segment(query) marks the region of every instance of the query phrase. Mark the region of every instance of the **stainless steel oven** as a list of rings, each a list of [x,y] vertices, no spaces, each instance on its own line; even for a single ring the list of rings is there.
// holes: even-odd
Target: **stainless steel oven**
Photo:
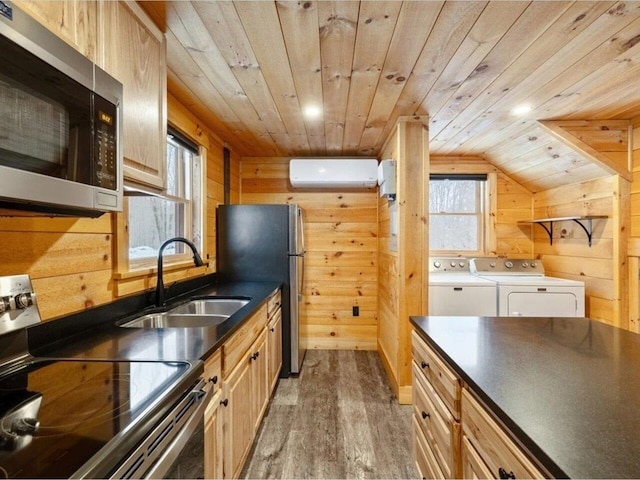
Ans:
[[[213,394],[213,384],[202,379],[204,368],[202,361],[168,361],[34,357],[29,355],[26,326],[40,323],[36,297],[27,274],[13,277],[0,277],[0,478],[189,478],[202,477],[204,473],[204,411]]]

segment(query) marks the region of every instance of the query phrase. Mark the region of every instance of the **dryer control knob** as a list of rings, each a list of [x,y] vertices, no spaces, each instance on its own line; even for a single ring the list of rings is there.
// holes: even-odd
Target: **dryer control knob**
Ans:
[[[464,268],[465,264],[465,262],[459,262],[459,267]]]
[[[435,261],[434,263],[434,267],[436,268],[440,268],[441,267],[441,263],[439,261]]]
[[[513,268],[514,265],[513,262],[510,261],[506,261],[505,264],[504,264],[507,269],[509,269]]]
[[[530,265],[526,262],[522,262],[521,266],[523,267],[521,268],[526,268]]]
[[[492,268],[495,268],[496,267],[496,263],[494,262],[492,262],[488,265]]]
[[[455,261],[451,261],[453,262],[450,262],[450,265],[453,269],[456,265]]]

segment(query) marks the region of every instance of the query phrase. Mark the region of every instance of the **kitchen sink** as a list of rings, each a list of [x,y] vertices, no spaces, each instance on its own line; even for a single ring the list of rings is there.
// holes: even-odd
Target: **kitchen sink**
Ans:
[[[165,312],[144,315],[135,319],[129,321],[125,323],[120,324],[121,327],[136,328],[195,328],[216,326],[222,323],[228,319],[230,315],[221,315],[217,314],[205,315],[178,315]]]
[[[236,312],[249,303],[250,299],[226,298],[197,298],[164,312],[149,313],[128,321],[118,324],[122,327],[133,328],[194,328],[215,326],[221,324]]]
[[[190,301],[174,308],[170,309],[167,313],[173,315],[223,315],[230,316],[249,303],[249,299],[235,299],[213,298],[204,298]]]

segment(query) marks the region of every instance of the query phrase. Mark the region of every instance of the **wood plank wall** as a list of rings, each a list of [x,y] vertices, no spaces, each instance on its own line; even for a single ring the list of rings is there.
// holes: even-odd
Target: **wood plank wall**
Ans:
[[[113,278],[114,261],[113,256],[118,243],[115,234],[116,214],[105,214],[96,219],[69,217],[53,217],[16,211],[5,210],[0,212],[0,236],[3,246],[0,250],[0,276],[26,273],[30,275],[38,300],[39,309],[43,320],[49,320],[113,301],[116,297]],[[182,130],[197,142],[203,142],[202,137],[206,135],[208,148],[207,181],[208,199],[207,248],[212,270],[215,266],[215,206],[222,201],[222,145],[213,132],[206,130],[196,119],[185,114],[187,109],[169,96],[169,118]],[[231,172],[231,200],[237,202],[239,198],[239,158],[232,153]],[[166,276],[167,282],[185,278],[190,274],[187,270],[169,272]],[[152,287],[151,282],[140,282],[138,286],[126,291],[131,293]],[[191,134],[201,130],[200,136]]]
[[[326,349],[360,349],[375,350],[378,320],[377,309],[378,289],[377,285],[378,267],[378,203],[377,190],[355,190],[333,191],[306,189],[292,189],[288,179],[289,157],[253,157],[241,159],[240,175],[241,179],[241,194],[240,199],[242,204],[274,204],[297,203],[306,211],[306,225],[305,302],[301,312],[301,334],[307,348]],[[352,316],[352,306],[359,306],[360,316]]]
[[[607,215],[608,219],[593,221],[593,245],[589,247],[585,232],[575,222],[555,222],[553,230],[554,240],[551,246],[546,232],[538,225],[534,230],[534,248],[536,256],[542,260],[547,275],[558,277],[584,281],[586,293],[586,316],[613,324],[617,323],[615,316],[615,303],[617,295],[615,287],[614,268],[617,236],[614,227],[614,218],[616,211],[617,176],[609,176],[591,181],[568,185],[540,192],[534,195],[534,218],[543,218],[579,215]]]
[[[628,285],[629,305],[629,327],[631,331],[640,332],[640,282],[639,278],[640,274],[640,117],[636,117],[632,121],[633,132],[632,137],[632,169],[633,179],[630,190],[630,235],[628,248],[629,260],[629,281]]]
[[[400,288],[399,265],[399,257],[397,249],[392,248],[391,233],[391,205],[387,199],[379,199],[378,205],[379,211],[379,221],[378,226],[379,230],[378,251],[379,264],[378,287],[379,292],[378,305],[379,313],[378,350],[397,393],[398,364],[397,360],[399,348],[399,294]],[[381,159],[398,159],[399,149],[399,136],[397,127],[392,133],[384,148],[381,152]]]

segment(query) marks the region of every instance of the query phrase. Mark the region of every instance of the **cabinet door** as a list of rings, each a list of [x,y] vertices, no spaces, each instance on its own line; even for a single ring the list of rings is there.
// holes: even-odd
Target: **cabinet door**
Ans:
[[[254,431],[258,430],[269,399],[268,362],[266,339],[266,332],[264,330],[253,345],[252,348],[253,353],[251,357],[252,365],[251,364],[252,374],[252,415],[254,423]]]
[[[84,0],[38,1],[30,1],[20,0],[12,2],[17,6],[45,26],[51,31],[92,61],[96,61],[97,29],[97,3]]]
[[[462,458],[463,478],[468,479],[486,479],[495,478],[478,453],[469,441],[467,437],[463,435],[462,440]]]
[[[222,392],[218,391],[211,400],[204,414],[204,466],[205,478],[210,479],[219,479],[223,478],[223,446],[221,412],[222,407],[220,403],[222,398]]]
[[[223,459],[224,478],[237,478],[241,471],[245,456],[251,445],[254,433],[253,408],[252,372],[251,357],[248,355],[243,358],[232,372],[225,379],[223,387],[224,424],[223,431]]]
[[[268,354],[268,369],[269,391],[269,395],[273,392],[282,366],[282,316],[281,311],[279,308],[269,323],[267,334]]]
[[[97,62],[100,66],[123,84],[123,131],[124,175],[126,179],[164,189],[166,147],[166,49],[164,36],[136,3],[131,1],[101,1],[100,6],[99,39],[98,45],[99,51]]]

